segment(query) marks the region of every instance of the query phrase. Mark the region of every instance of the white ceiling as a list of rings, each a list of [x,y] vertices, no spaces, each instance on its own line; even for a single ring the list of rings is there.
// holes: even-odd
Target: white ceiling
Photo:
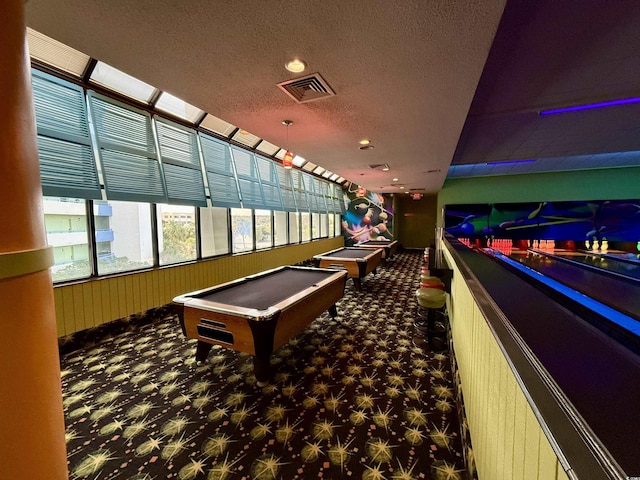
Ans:
[[[176,96],[267,141],[285,148],[351,181],[378,192],[399,192],[401,187],[433,193],[440,191],[450,165],[477,164],[476,174],[487,162],[544,157],[552,170],[557,163],[548,159],[640,149],[640,105],[549,117],[539,117],[537,110],[553,106],[640,95],[640,2],[629,0],[560,1],[556,0],[510,0],[487,63],[487,59],[506,0],[385,0],[265,1],[71,0],[29,0],[26,4],[27,26]],[[322,74],[337,96],[298,105],[275,84],[314,72]],[[306,72],[294,75],[284,69],[284,62],[297,55],[309,64]],[[369,137],[375,149],[361,151],[357,141]],[[368,165],[389,163],[391,170],[370,169]],[[287,135],[284,118],[294,121]]]

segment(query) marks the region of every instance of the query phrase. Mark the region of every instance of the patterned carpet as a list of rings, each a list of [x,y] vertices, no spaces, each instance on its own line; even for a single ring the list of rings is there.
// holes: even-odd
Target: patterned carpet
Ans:
[[[419,252],[403,252],[363,280],[361,293],[348,281],[344,298],[337,304],[339,316],[333,321],[326,312],[273,356],[274,381],[259,389],[252,374],[252,357],[214,346],[205,365],[195,364],[195,341],[183,337],[175,316],[167,315],[134,331],[126,331],[95,346],[78,350],[62,356],[62,373],[70,479],[131,480],[173,479],[188,480],[356,479],[371,480],[464,479],[472,476],[465,466],[456,401],[457,397],[448,350],[435,352],[414,344],[415,297],[422,257]]]

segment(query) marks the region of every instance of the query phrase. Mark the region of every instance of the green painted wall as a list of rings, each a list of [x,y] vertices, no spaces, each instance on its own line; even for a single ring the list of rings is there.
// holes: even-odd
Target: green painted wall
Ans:
[[[461,204],[519,202],[538,201],[606,200],[640,198],[640,167],[629,167],[627,168],[597,169],[576,171],[504,176],[480,177],[469,179],[456,179],[446,180],[437,198],[438,225],[442,225],[442,208],[446,205]]]

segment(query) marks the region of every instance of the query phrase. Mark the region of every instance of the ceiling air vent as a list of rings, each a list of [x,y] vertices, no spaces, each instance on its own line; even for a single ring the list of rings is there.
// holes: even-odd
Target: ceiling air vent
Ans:
[[[304,103],[337,95],[335,93],[318,72],[310,75],[279,83],[277,86],[298,103]]]

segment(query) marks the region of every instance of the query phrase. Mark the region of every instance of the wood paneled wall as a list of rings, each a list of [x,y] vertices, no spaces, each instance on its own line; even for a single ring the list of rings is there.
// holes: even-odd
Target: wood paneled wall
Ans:
[[[450,302],[448,306],[454,348],[478,475],[480,480],[528,480],[533,479],[556,480],[569,480],[541,427],[514,374],[496,340],[493,333],[475,301],[466,283],[449,252],[443,249],[446,261],[454,269]]]
[[[148,271],[127,274],[111,277],[94,279],[70,285],[55,287],[54,291],[58,336],[64,336],[167,304],[175,297],[181,294],[215,285],[280,266],[293,264],[309,259],[315,255],[343,246],[343,237],[337,237],[245,254],[221,257],[183,265],[164,267]]]

